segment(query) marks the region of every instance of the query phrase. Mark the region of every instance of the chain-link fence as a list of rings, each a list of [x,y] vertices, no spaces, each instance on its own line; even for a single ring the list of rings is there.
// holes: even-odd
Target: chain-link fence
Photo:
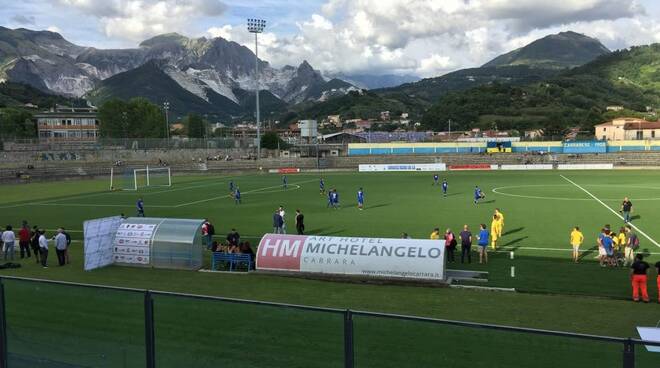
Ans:
[[[641,340],[560,332],[437,319],[233,299],[8,277],[0,277],[0,367],[180,367],[184,366],[207,367],[227,366],[238,367],[466,367],[589,367],[657,368],[660,362],[660,353],[649,351],[660,348],[660,344]]]

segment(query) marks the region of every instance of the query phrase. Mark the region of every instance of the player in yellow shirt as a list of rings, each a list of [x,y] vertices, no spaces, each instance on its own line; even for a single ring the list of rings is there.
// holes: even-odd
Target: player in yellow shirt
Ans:
[[[500,227],[500,235],[501,237],[503,233],[504,221],[504,216],[502,212],[501,212],[499,208],[496,208],[494,214],[498,216],[499,217]]]
[[[573,249],[573,261],[578,264],[579,254],[579,249],[580,245],[584,242],[584,237],[578,226],[577,227],[576,225],[570,234],[570,243]]]
[[[496,214],[495,214],[491,223],[491,249],[496,250],[497,241],[501,236],[501,226],[500,217]]]
[[[439,228],[435,228],[431,234],[430,235],[430,239],[433,240],[438,240],[440,239],[440,235]]]

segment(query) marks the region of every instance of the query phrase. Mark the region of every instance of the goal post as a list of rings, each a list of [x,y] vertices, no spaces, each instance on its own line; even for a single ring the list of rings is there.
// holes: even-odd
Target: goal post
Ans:
[[[121,190],[134,191],[144,187],[169,187],[172,185],[171,174],[171,169],[168,167],[157,167],[155,168],[147,166],[144,168],[136,168],[132,167],[124,168],[121,177],[120,177],[118,168],[111,168],[110,179],[110,190]]]

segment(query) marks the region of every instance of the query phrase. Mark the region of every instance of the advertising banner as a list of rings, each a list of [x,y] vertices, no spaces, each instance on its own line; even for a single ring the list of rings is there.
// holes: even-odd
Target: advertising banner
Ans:
[[[83,225],[84,233],[84,270],[88,271],[113,264],[113,241],[115,234],[122,222],[122,218],[118,216],[113,217],[103,218],[85,221]]]
[[[386,171],[395,172],[429,171],[446,171],[446,164],[442,163],[429,163],[425,164],[359,164],[359,172],[388,172]]]
[[[444,240],[399,239],[293,235],[275,234],[266,234],[261,240],[257,251],[256,264],[257,270],[343,275],[359,276],[367,278],[392,278],[430,280],[445,280],[444,249]]]
[[[125,223],[120,225],[116,233],[114,241],[113,258],[116,263],[135,264],[149,265],[150,250],[152,239],[157,226],[156,224],[147,224]]]
[[[607,153],[607,142],[603,141],[573,141],[571,142],[563,142],[563,153]]]

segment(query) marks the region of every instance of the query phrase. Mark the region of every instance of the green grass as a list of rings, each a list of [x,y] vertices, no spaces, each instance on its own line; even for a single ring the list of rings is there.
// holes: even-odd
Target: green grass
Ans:
[[[4,270],[0,274],[321,306],[385,312],[617,336],[636,336],[635,326],[657,324],[658,306],[629,303],[629,286],[626,269],[601,269],[589,253],[579,265],[571,263],[567,236],[572,225],[582,226],[586,239],[584,249],[593,248],[598,229],[607,222],[617,227],[622,222],[612,213],[554,172],[449,172],[450,195],[444,199],[428,174],[372,174],[340,173],[325,175],[326,187],[339,189],[343,209],[327,210],[325,197],[318,193],[318,175],[289,175],[289,190],[282,190],[279,175],[248,175],[233,178],[243,193],[243,205],[236,205],[227,195],[229,177],[174,177],[174,187],[110,193],[105,180],[29,184],[2,187],[0,223],[20,224],[23,218],[50,230],[63,225],[79,240],[83,220],[125,213],[132,216],[136,197],[143,196],[148,217],[211,218],[219,235],[234,227],[254,244],[262,234],[271,230],[271,210],[280,205],[287,207],[290,231],[295,207],[304,210],[308,233],[366,236],[397,237],[404,231],[416,238],[426,238],[434,227],[457,229],[467,223],[474,229],[498,207],[506,214],[505,235],[501,243],[506,252],[492,254],[489,265],[451,265],[456,268],[476,269],[489,272],[488,286],[516,288],[516,293],[437,288],[352,284],[260,275],[217,274],[122,267],[110,267],[90,272],[82,271],[81,243],[74,243],[72,266],[43,269],[28,260],[20,270]],[[158,366],[181,366],[192,360],[200,367],[242,363],[246,367],[264,366],[340,366],[342,362],[341,316],[213,302],[157,297],[155,303]],[[12,281],[6,281],[10,351],[31,367],[29,342],[62,341],[67,348],[42,350],[43,358],[83,366],[133,366],[143,361],[142,296]],[[586,361],[614,367],[620,362],[619,346],[397,321],[356,318],[356,360],[359,366],[443,365],[473,367],[522,365],[537,363],[548,352],[557,358],[538,366],[583,366]],[[653,239],[660,239],[658,199],[660,172],[649,171],[561,172],[615,209],[623,196],[630,196],[635,206],[635,224]],[[472,189],[476,183],[486,191],[487,201],[477,206],[471,203]],[[355,209],[355,192],[360,185],[366,190],[366,211]],[[642,250],[654,253],[649,259],[657,262],[660,250],[642,236]],[[481,356],[460,348],[477,344],[482,350]],[[518,344],[529,344],[528,354],[519,354]],[[439,348],[445,345],[453,347],[450,355]],[[510,278],[510,266],[516,266],[516,278]],[[638,350],[642,363],[651,357]],[[655,288],[650,286],[651,298],[657,297]],[[515,251],[515,260],[510,260],[508,251]]]

